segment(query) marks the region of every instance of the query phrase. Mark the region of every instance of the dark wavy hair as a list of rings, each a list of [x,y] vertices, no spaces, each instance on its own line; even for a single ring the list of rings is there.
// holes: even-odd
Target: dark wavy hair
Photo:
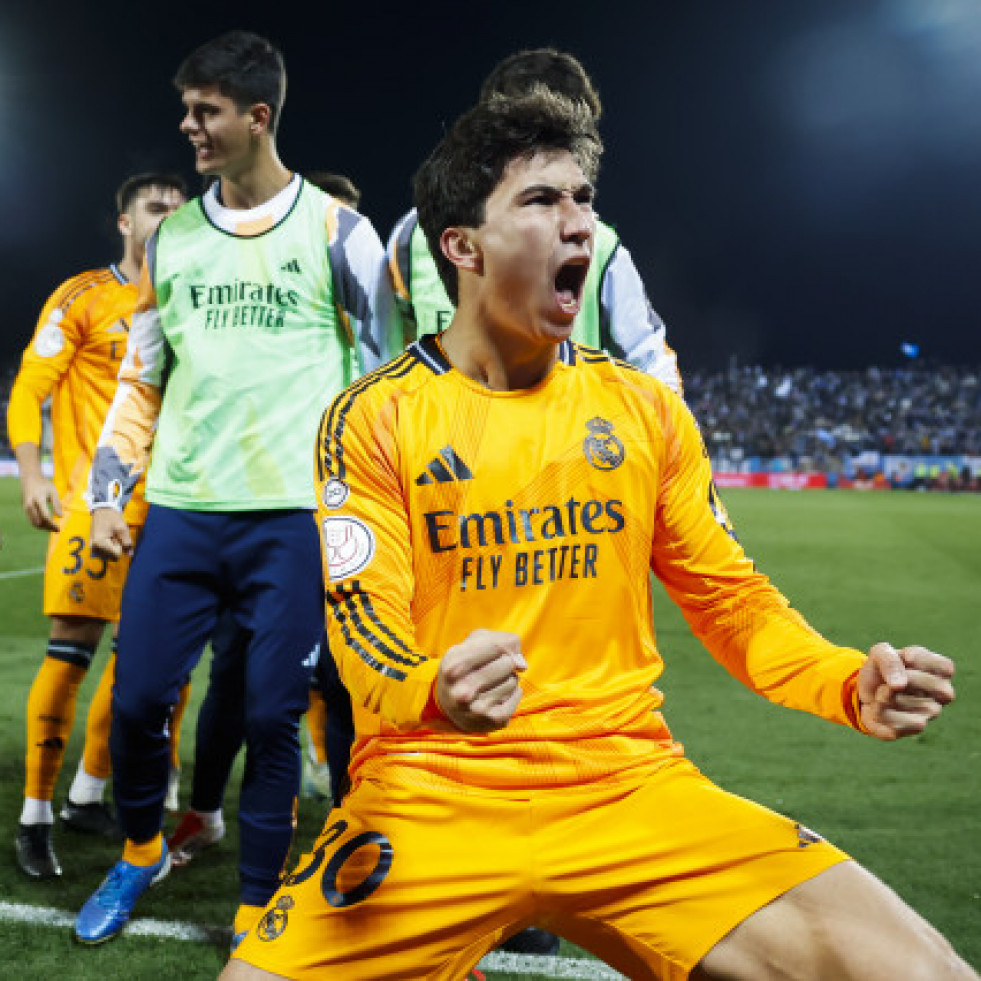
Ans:
[[[569,151],[590,181],[595,181],[603,148],[591,112],[582,100],[570,100],[540,84],[516,98],[494,95],[462,114],[419,169],[413,180],[414,200],[422,229],[449,297],[455,305],[459,299],[456,267],[444,256],[439,241],[444,229],[457,226],[476,227],[483,223],[486,200],[499,183],[509,162],[516,159],[529,159],[539,153]]]
[[[511,98],[525,94],[533,85],[540,84],[570,99],[585,101],[597,123],[603,111],[599,95],[591,79],[583,66],[573,54],[548,47],[519,51],[501,60],[491,71],[484,81],[480,91],[480,101],[486,101],[494,95],[503,95]]]

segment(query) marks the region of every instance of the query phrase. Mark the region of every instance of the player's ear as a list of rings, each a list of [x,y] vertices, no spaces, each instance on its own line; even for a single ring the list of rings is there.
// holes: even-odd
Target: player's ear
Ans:
[[[250,134],[257,135],[268,129],[271,116],[271,110],[268,104],[262,103],[256,103],[251,106],[249,110],[250,120]]]
[[[125,238],[130,236],[132,233],[132,219],[130,215],[125,212],[117,216],[117,227],[119,234]]]
[[[444,255],[459,269],[475,273],[479,273],[482,269],[482,254],[478,246],[474,241],[471,234],[471,229],[457,226],[445,229],[440,236],[440,246]]]

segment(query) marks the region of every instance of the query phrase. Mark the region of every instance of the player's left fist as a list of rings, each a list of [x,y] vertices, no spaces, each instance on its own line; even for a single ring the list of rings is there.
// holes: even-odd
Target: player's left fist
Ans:
[[[949,658],[918,646],[906,647],[898,650],[883,641],[870,648],[868,659],[859,671],[857,682],[861,721],[870,734],[887,741],[923,732],[930,721],[939,715],[943,707],[954,700],[955,694],[952,682],[955,666]]]

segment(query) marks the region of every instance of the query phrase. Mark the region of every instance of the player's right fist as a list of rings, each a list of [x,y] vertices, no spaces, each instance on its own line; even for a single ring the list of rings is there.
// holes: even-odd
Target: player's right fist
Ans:
[[[517,675],[528,667],[520,650],[520,638],[512,633],[477,628],[463,642],[449,648],[440,663],[435,689],[436,701],[445,716],[462,731],[476,733],[490,732],[506,726],[520,702],[522,693]]]
[[[121,512],[111,507],[98,508],[92,513],[91,552],[95,557],[113,561],[118,560],[121,556],[132,552],[133,545],[128,526]]]

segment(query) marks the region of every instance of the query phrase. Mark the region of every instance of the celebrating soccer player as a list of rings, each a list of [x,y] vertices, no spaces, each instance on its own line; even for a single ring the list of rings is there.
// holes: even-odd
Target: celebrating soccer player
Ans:
[[[664,668],[651,621],[652,568],[709,651],[744,683],[769,698],[887,740],[920,732],[953,697],[951,661],[923,648],[876,644],[867,655],[829,642],[812,630],[742,552],[718,497],[696,425],[681,399],[660,381],[596,349],[570,341],[593,249],[592,194],[600,147],[589,111],[545,90],[514,100],[491,99],[461,117],[415,179],[418,213],[456,312],[446,333],[424,339],[334,400],[320,423],[318,498],[331,617],[330,642],[357,710],[350,793],[236,951],[223,978],[460,978],[499,941],[530,923],[552,930],[592,950],[631,978],[947,978],[975,976],[937,933],[873,876],[801,824],[717,788],[688,761],[665,723],[654,683]]]
[[[666,327],[652,306],[633,260],[613,227],[597,217],[593,242],[593,255],[582,293],[583,300],[572,327],[572,339],[609,351],[666,382],[675,392],[682,393],[682,383],[675,353],[666,342]],[[396,223],[387,245],[389,267],[406,341],[444,330],[452,320],[455,306],[446,293],[414,207]],[[481,86],[480,99],[521,96],[535,86],[543,86],[570,99],[584,103],[598,124],[603,106],[594,84],[580,61],[570,53],[550,48],[521,50],[503,59],[493,68]],[[503,949],[520,953],[557,954],[559,938],[536,928],[529,928],[507,939]]]

